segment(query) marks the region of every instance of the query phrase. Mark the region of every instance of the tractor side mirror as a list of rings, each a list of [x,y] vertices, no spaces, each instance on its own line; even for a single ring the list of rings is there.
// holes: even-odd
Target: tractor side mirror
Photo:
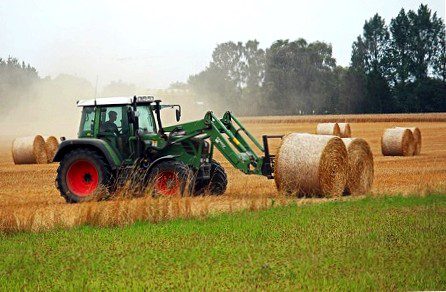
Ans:
[[[181,110],[180,109],[176,109],[176,121],[179,122],[181,117]]]

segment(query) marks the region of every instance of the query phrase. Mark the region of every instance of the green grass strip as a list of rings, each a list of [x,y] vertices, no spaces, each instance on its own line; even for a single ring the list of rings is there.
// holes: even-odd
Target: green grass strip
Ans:
[[[42,289],[155,289],[222,290],[243,289],[294,290],[298,289],[337,290],[393,289],[408,290],[437,290],[446,288],[446,195],[430,195],[425,197],[389,197],[298,206],[278,207],[263,211],[220,215],[206,219],[180,220],[156,224],[141,223],[121,228],[103,228],[85,227],[69,230],[59,230],[40,234],[24,233],[12,235],[0,235],[0,289]]]

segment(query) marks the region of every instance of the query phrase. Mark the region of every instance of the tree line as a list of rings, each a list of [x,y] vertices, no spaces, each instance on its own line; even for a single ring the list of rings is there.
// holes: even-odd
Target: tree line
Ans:
[[[175,83],[172,88],[190,88],[197,94],[218,105],[226,107],[241,115],[256,115],[279,114],[285,115],[310,114],[419,112],[431,112],[446,111],[446,59],[445,26],[443,20],[430,10],[427,5],[420,5],[417,11],[403,9],[387,25],[382,17],[376,14],[364,23],[362,35],[358,36],[352,45],[351,63],[348,67],[338,66],[332,52],[332,45],[318,41],[310,43],[301,38],[294,41],[286,40],[278,40],[265,50],[259,47],[259,42],[252,40],[245,42],[229,42],[218,44],[213,52],[211,62],[203,71],[189,77],[187,84]]]
[[[331,114],[354,113],[429,112],[446,111],[446,50],[444,21],[429,9],[427,5],[421,5],[416,11],[402,9],[388,24],[377,14],[365,22],[362,34],[353,42],[350,65],[346,67],[337,65],[330,44],[321,41],[309,42],[301,38],[296,40],[277,40],[266,49],[262,49],[258,41],[252,40],[245,42],[228,42],[217,45],[213,52],[211,61],[205,69],[197,74],[191,75],[186,83],[176,82],[171,87],[193,92],[197,99],[210,102],[209,108],[229,109],[240,115],[266,115]],[[52,100],[63,98],[70,101],[69,106],[77,99],[97,96],[130,95],[142,90],[129,82],[115,81],[107,84],[99,94],[91,83],[83,78],[65,74],[52,78],[39,76],[35,68],[12,57],[0,60],[0,114],[5,113],[19,102],[34,101],[36,96],[48,97]]]

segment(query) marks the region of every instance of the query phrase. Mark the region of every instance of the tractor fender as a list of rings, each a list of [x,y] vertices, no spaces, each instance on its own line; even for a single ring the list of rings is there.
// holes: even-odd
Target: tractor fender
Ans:
[[[75,149],[82,148],[92,149],[92,150],[96,151],[104,156],[112,169],[116,169],[120,166],[122,161],[118,153],[108,144],[104,141],[99,139],[81,138],[83,139],[76,139],[66,140],[60,143],[57,151],[53,159],[53,162],[60,162],[66,154]]]
[[[149,171],[156,165],[161,162],[169,160],[176,160],[174,159],[180,155],[165,155],[167,156],[163,156],[156,159],[152,162],[151,163],[147,169],[147,171]]]

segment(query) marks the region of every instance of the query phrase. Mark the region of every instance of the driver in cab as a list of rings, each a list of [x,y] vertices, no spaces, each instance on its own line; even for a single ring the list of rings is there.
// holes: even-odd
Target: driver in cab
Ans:
[[[109,120],[102,124],[101,127],[101,132],[108,132],[113,133],[117,135],[119,135],[119,131],[117,126],[115,123],[115,122],[117,119],[117,112],[113,111],[108,112]]]

